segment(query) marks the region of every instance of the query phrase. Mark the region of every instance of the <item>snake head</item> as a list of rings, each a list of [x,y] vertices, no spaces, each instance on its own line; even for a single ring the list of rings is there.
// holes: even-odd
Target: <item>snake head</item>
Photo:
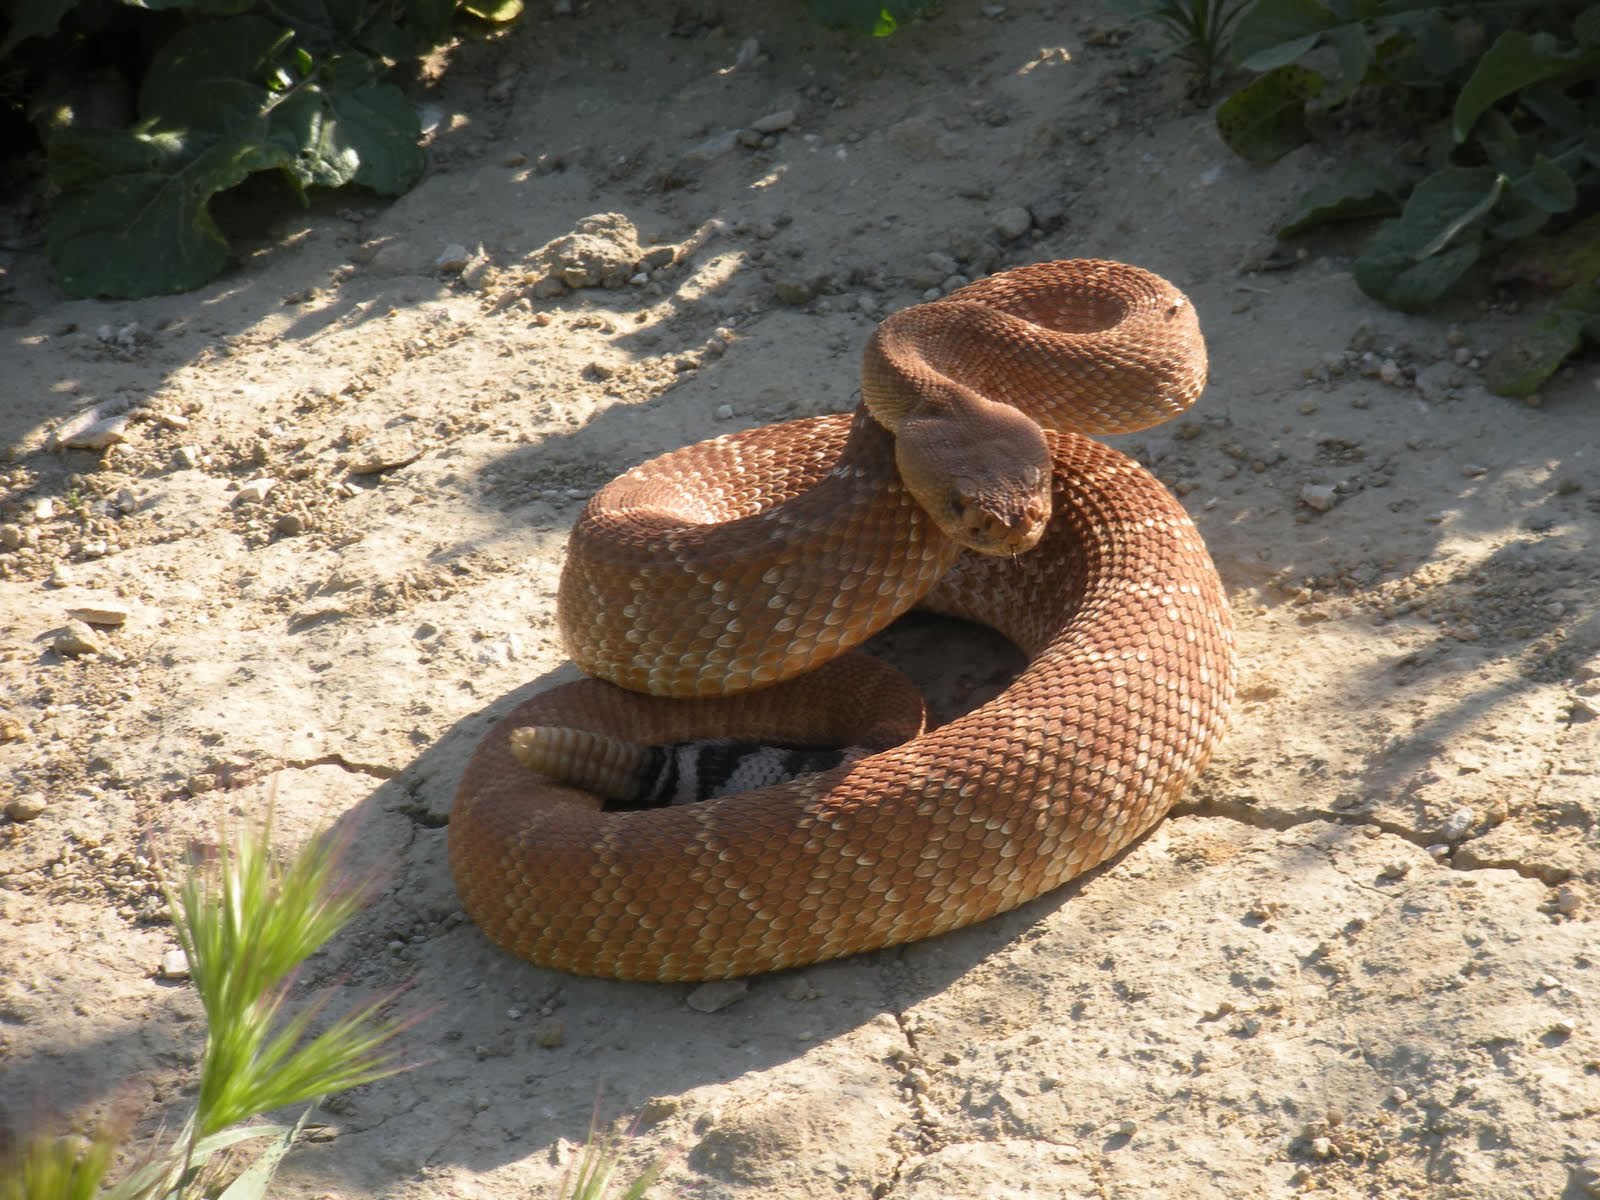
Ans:
[[[944,533],[963,547],[983,554],[1015,556],[1032,548],[1041,539],[1051,515],[1051,459],[1042,431],[1034,421],[1010,406],[981,402],[981,411],[907,417],[896,432],[896,462],[903,484]]]

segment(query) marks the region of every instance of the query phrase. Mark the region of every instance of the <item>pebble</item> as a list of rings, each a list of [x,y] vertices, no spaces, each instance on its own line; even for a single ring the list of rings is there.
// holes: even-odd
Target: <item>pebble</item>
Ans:
[[[685,1001],[690,1008],[703,1013],[712,1013],[728,1007],[742,999],[749,991],[749,981],[742,979],[712,981],[701,985],[690,992]]]
[[[1306,484],[1301,489],[1299,498],[1301,503],[1317,512],[1328,512],[1339,502],[1334,485],[1316,484]]]
[[[1486,466],[1474,463],[1466,463],[1461,466],[1460,473],[1463,477],[1470,478],[1478,478],[1487,474],[1490,469]]]
[[[187,444],[177,447],[176,456],[179,465],[187,469],[196,469],[202,465],[203,457],[201,450],[196,445]]]
[[[750,128],[758,133],[765,134],[780,132],[788,129],[793,125],[796,115],[794,109],[784,109],[763,116],[751,122]]]
[[[184,980],[190,978],[191,973],[190,964],[182,947],[169,949],[163,956],[158,968],[159,978],[171,980]]]
[[[446,273],[458,273],[465,268],[470,258],[469,252],[465,246],[459,243],[449,243],[435,259],[434,265],[437,270]]]
[[[412,463],[422,456],[423,448],[409,432],[399,429],[391,429],[378,432],[362,440],[354,449],[347,468],[352,475],[371,474]]]
[[[69,620],[64,628],[53,641],[52,648],[59,654],[70,657],[101,653],[105,647],[101,639],[88,624],[78,620]]]
[[[267,476],[261,476],[242,484],[235,496],[235,502],[239,504],[258,504],[263,502],[277,482],[274,478]]]
[[[564,1021],[557,1017],[544,1017],[533,1026],[533,1041],[542,1048],[553,1049],[562,1046],[566,1041],[566,1030]]]
[[[5,804],[4,813],[12,821],[20,823],[31,821],[43,814],[48,808],[47,796],[39,792],[28,792],[13,797]]]
[[[1011,241],[1025,236],[1032,227],[1033,217],[1027,208],[1019,205],[1006,207],[991,217],[993,230],[1004,240]]]
[[[70,618],[91,625],[109,628],[121,628],[131,614],[131,609],[124,605],[108,602],[102,602],[97,604],[74,607],[67,610],[67,614]]]
[[[129,419],[126,414],[108,412],[108,404],[95,406],[70,418],[55,430],[50,439],[50,449],[68,448],[103,449],[112,444],[126,440],[126,430]]]
[[[1456,809],[1441,823],[1439,836],[1448,842],[1454,842],[1463,838],[1476,821],[1476,815],[1471,808],[1463,806]]]

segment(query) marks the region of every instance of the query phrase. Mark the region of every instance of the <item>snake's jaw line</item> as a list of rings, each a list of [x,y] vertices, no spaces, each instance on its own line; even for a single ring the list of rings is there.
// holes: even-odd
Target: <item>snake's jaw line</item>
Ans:
[[[885,319],[863,356],[861,410],[728,434],[645,462],[604,487],[573,525],[556,611],[569,654],[590,676],[522,702],[473,751],[448,822],[451,871],[467,911],[494,942],[539,964],[581,974],[662,981],[725,978],[791,967],[929,937],[1009,910],[1108,860],[1163,818],[1219,742],[1237,670],[1227,598],[1199,534],[1178,501],[1139,464],[1083,435],[1142,430],[1189,406],[1204,387],[1207,360],[1194,307],[1164,279],[1121,263],[1076,261],[1018,267]],[[535,770],[612,788],[638,777],[639,749],[716,736],[875,749],[849,765],[700,803],[619,813]],[[1001,695],[930,731],[910,680],[852,648],[916,604],[990,625],[1024,651],[1029,663]]]

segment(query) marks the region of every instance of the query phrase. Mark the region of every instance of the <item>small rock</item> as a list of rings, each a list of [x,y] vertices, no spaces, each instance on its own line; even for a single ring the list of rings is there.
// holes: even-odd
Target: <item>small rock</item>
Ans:
[[[36,501],[33,509],[35,520],[42,522],[47,522],[55,517],[55,503],[52,497],[43,497]]]
[[[189,469],[195,469],[202,465],[203,457],[202,452],[197,446],[186,444],[178,448],[175,456],[180,466]]]
[[[747,37],[740,45],[735,57],[734,68],[739,69],[744,69],[756,64],[761,54],[760,42],[754,37]]]
[[[86,605],[72,608],[67,611],[69,617],[87,624],[109,628],[120,628],[125,624],[131,612],[127,606],[110,602],[103,602],[93,605]]]
[[[553,1049],[562,1046],[566,1041],[566,1031],[564,1021],[556,1017],[545,1017],[534,1024],[533,1031],[533,1041],[542,1048]]]
[[[70,565],[64,562],[57,563],[47,581],[49,586],[57,588],[65,588],[76,582],[76,576]]]
[[[1060,227],[1065,221],[1065,204],[1059,197],[1051,197],[1036,201],[1029,206],[1033,225],[1044,232],[1051,232]]]
[[[354,449],[347,467],[351,474],[365,475],[409,464],[421,457],[423,449],[409,432],[403,429],[387,429],[374,434],[363,440]]]
[[[52,644],[52,648],[59,654],[69,657],[101,653],[105,647],[101,639],[88,624],[78,620],[69,620],[63,630],[57,635]]]
[[[48,807],[48,800],[42,792],[28,792],[14,797],[7,802],[4,809],[5,815],[14,822],[22,823],[34,820],[45,812]]]
[[[1327,1159],[1333,1157],[1336,1152],[1334,1144],[1330,1138],[1324,1136],[1313,1138],[1310,1144],[1310,1149],[1313,1156],[1319,1159]]]
[[[171,948],[164,954],[158,968],[159,977],[168,980],[187,980],[191,974],[190,965],[183,948]]]
[[[263,502],[277,482],[273,477],[262,476],[248,481],[241,486],[235,496],[235,503],[243,505],[251,505]]]
[[[1487,474],[1490,469],[1486,466],[1474,463],[1469,463],[1461,465],[1460,473],[1463,477],[1470,478],[1478,478]]]
[[[1333,485],[1315,484],[1306,484],[1301,489],[1299,498],[1301,503],[1317,512],[1327,512],[1335,506],[1338,500],[1336,489]]]
[[[1025,236],[1032,226],[1033,216],[1024,206],[1011,206],[1001,210],[992,217],[992,228],[1004,241],[1011,241]]]
[[[707,166],[730,153],[738,144],[738,130],[728,130],[704,139],[684,153],[683,160],[693,166]]]
[[[129,420],[127,414],[108,414],[103,407],[98,406],[72,417],[55,431],[50,441],[51,449],[66,448],[101,449],[126,440],[126,430]]]
[[[795,276],[782,276],[773,282],[773,291],[778,300],[786,305],[797,306],[807,303],[816,296],[818,289],[814,280]]]
[[[793,125],[796,115],[794,109],[784,109],[763,116],[751,122],[750,128],[758,133],[765,134],[780,132],[788,129]]]
[[[285,536],[296,536],[304,532],[307,527],[306,519],[298,513],[290,512],[280,516],[274,525],[275,532]]]
[[[1444,820],[1440,827],[1439,836],[1447,842],[1456,842],[1463,838],[1476,821],[1476,815],[1471,808],[1463,806],[1456,809]]]
[[[452,243],[447,245],[435,260],[434,265],[436,269],[442,272],[451,274],[458,273],[464,269],[470,259],[470,253],[464,245],[457,243]]]
[[[694,1010],[704,1013],[716,1012],[733,1004],[744,997],[749,991],[748,981],[743,979],[710,981],[694,989],[686,998],[687,1005]]]

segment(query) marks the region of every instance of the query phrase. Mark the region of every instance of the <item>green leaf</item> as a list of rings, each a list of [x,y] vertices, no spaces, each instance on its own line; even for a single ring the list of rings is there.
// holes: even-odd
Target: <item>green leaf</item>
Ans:
[[[405,0],[405,11],[407,26],[429,46],[440,44],[449,39],[455,5],[454,0]]]
[[[258,120],[268,95],[265,84],[271,59],[292,39],[294,33],[277,23],[252,14],[197,22],[182,28],[155,53],[139,95],[140,114],[168,128],[222,132]]]
[[[362,0],[273,0],[273,13],[292,26],[298,39],[316,54],[339,53],[357,40],[367,16]]]
[[[1356,163],[1344,167],[1335,177],[1305,193],[1287,222],[1278,229],[1279,236],[1290,236],[1327,223],[1397,213],[1401,210],[1400,196],[1405,186],[1396,170],[1367,163]]]
[[[1486,168],[1448,168],[1424,179],[1413,191],[1400,218],[1383,222],[1364,246],[1353,267],[1357,284],[1370,295],[1398,308],[1419,308],[1441,297],[1479,257],[1483,234],[1482,223],[1506,187],[1506,177]]]
[[[1566,359],[1577,350],[1585,336],[1594,337],[1600,333],[1600,281],[1577,285],[1568,291],[1554,308],[1496,350],[1485,365],[1484,376],[1486,385],[1497,394],[1518,397],[1532,395]]]
[[[1305,118],[1306,102],[1320,94],[1326,83],[1320,74],[1299,66],[1281,66],[1262,75],[1232,95],[1218,107],[1216,122],[1220,136],[1240,156],[1257,165],[1270,163],[1302,144],[1308,136]]]
[[[1554,39],[1545,34],[1529,35],[1519,30],[1508,30],[1502,33],[1478,61],[1471,75],[1461,89],[1454,108],[1452,130],[1456,143],[1462,143],[1478,117],[1500,99],[1532,84],[1564,72],[1573,64],[1573,56],[1560,53]]]
[[[224,16],[237,15],[258,7],[259,0],[121,0],[126,5],[151,11],[181,9],[190,14]]]
[[[1586,48],[1600,45],[1600,5],[1592,5],[1579,14],[1574,23],[1573,31],[1579,45]]]
[[[931,6],[932,0],[897,0],[886,5],[880,0],[807,0],[807,9],[812,20],[826,27],[862,34],[884,37],[893,33],[900,23]]]
[[[1348,21],[1317,0],[1258,0],[1240,19],[1234,31],[1232,42],[1233,51],[1245,68],[1256,71],[1269,71],[1295,62],[1316,45],[1324,33]]]
[[[0,58],[4,56],[22,42],[31,38],[47,36],[54,33],[62,17],[76,5],[77,0],[30,0],[9,7],[10,27],[4,39],[0,39]]]
[[[1561,214],[1572,210],[1577,204],[1578,194],[1576,185],[1562,168],[1541,154],[1536,155],[1531,169],[1525,174],[1512,180],[1511,186],[1518,195],[1548,214]]]
[[[474,16],[491,23],[500,24],[508,23],[516,19],[524,9],[523,0],[462,0],[462,8]]]
[[[1333,93],[1325,99],[1330,103],[1335,103],[1349,97],[1365,78],[1372,61],[1372,52],[1364,27],[1359,24],[1348,24],[1337,27],[1329,33],[1328,38],[1334,49],[1339,65],[1339,84]]]
[[[47,230],[47,252],[62,287],[73,296],[131,298],[188,290],[211,280],[226,264],[227,244],[207,208],[213,195],[237,184],[254,171],[280,164],[259,137],[171,132],[111,133],[100,131],[96,138],[81,132],[72,135],[79,155],[89,155],[91,141],[104,149],[105,174],[94,183],[60,195]]]

